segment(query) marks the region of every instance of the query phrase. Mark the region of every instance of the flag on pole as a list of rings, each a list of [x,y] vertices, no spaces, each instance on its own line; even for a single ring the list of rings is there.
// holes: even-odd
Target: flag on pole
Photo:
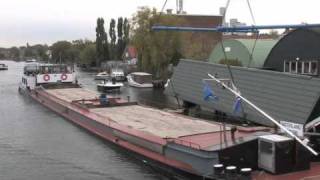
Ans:
[[[215,94],[214,96],[214,93],[211,88],[207,83],[204,84],[203,93],[203,97],[205,101],[207,101],[211,99],[214,100],[218,100],[218,98]]]
[[[233,105],[233,114],[237,114],[241,113],[242,109],[241,102],[241,98],[240,97],[236,97],[235,101]]]

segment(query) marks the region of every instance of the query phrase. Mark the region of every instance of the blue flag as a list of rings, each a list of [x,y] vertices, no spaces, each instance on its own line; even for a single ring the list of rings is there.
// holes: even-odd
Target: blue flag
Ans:
[[[233,107],[233,112],[234,114],[238,114],[241,113],[242,109],[241,102],[241,98],[240,97],[236,97]]]
[[[207,83],[204,84],[203,93],[203,97],[205,101],[207,101],[211,99],[214,100],[218,100],[218,97],[214,95],[214,93],[210,87]]]

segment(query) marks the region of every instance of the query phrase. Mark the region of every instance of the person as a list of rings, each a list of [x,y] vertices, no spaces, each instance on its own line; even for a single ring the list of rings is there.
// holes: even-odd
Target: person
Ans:
[[[112,84],[116,84],[116,78],[114,77],[112,77],[111,82],[112,80]]]

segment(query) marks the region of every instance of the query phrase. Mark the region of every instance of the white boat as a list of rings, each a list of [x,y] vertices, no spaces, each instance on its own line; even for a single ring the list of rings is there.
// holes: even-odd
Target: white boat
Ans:
[[[142,72],[136,72],[129,74],[127,77],[128,83],[130,86],[144,88],[151,88],[153,87],[152,80],[152,75],[148,73]]]
[[[124,73],[122,69],[114,68],[116,69],[111,69],[111,73],[110,74],[111,78],[115,78],[117,82],[118,81],[125,81],[125,77]]]
[[[26,60],[26,63],[31,63],[36,62],[36,59],[30,59]]]
[[[98,73],[95,77],[95,80],[105,80],[109,78],[111,76],[106,72],[105,71],[103,72]]]
[[[1,63],[0,66],[0,70],[8,70],[8,66],[4,64]]]
[[[120,89],[123,85],[123,83],[119,82],[115,82],[117,81],[113,78],[110,82],[110,80],[105,80],[98,84],[97,83],[97,87],[98,91],[106,92],[115,91],[120,91]]]

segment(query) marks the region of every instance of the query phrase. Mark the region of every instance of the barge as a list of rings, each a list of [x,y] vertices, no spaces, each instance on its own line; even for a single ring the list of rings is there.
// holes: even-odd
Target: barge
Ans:
[[[137,155],[143,160],[155,163],[162,167],[196,179],[221,179],[232,178],[276,180],[281,179],[300,179],[300,177],[320,177],[320,165],[316,163],[311,163],[308,152],[291,138],[274,134],[274,130],[266,127],[238,127],[209,122],[140,105],[123,99],[97,94],[78,85],[73,69],[65,65],[34,64],[32,68],[26,68],[19,87],[20,92],[29,96],[41,104],[67,119],[92,133]],[[279,157],[274,156],[277,148],[282,154],[280,165],[278,167]]]
[[[2,63],[0,63],[0,70],[8,70],[8,66]]]

